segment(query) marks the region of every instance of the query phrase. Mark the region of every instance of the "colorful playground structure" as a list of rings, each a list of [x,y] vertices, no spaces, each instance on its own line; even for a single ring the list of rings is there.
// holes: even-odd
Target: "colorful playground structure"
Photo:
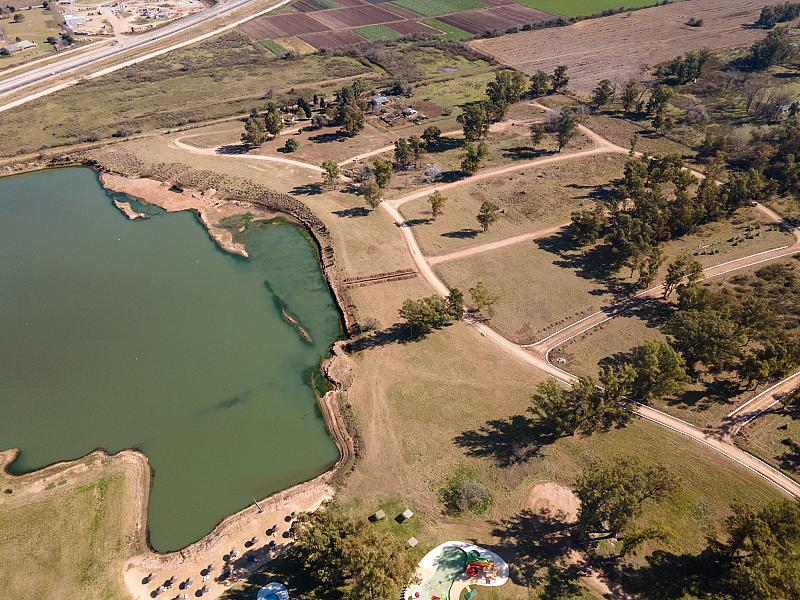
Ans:
[[[507,583],[509,570],[507,563],[495,553],[475,545],[458,541],[448,541],[430,551],[420,562],[414,576],[404,592],[404,600],[460,600],[462,593],[467,590],[463,600],[469,600],[478,594],[469,586],[497,587]]]

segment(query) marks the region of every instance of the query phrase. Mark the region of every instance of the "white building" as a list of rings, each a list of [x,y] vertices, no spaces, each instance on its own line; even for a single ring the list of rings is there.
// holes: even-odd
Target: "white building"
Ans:
[[[74,28],[77,26],[84,26],[86,23],[86,17],[82,15],[73,15],[64,13],[63,18],[64,16],[65,25],[70,28]]]

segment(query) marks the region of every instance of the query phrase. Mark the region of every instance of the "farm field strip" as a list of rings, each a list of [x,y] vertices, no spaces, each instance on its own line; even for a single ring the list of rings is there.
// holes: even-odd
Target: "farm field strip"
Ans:
[[[626,8],[642,8],[656,5],[661,0],[625,0],[623,3],[618,0],[518,0],[519,2],[528,6],[567,17],[586,16],[600,13],[606,10],[617,9],[623,6]]]
[[[335,6],[330,5],[334,0],[304,0],[298,7],[300,12],[276,15],[255,19],[242,26],[241,30],[255,41],[296,37],[320,49],[339,47],[367,41],[394,39],[403,35],[426,33],[448,40],[464,40],[487,31],[508,29],[554,19],[555,15],[519,3],[515,0],[494,0],[490,2],[479,0],[398,0],[390,2],[369,2],[362,0],[337,1]]]

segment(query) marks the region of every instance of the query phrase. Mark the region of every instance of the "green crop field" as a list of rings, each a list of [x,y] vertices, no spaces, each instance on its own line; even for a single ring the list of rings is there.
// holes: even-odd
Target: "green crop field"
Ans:
[[[481,0],[394,0],[393,4],[416,12],[425,16],[435,16],[463,11],[487,6],[487,4]]]
[[[279,57],[283,56],[290,51],[279,43],[271,39],[259,40],[260,44],[269,50],[274,54]]]
[[[402,34],[384,25],[373,25],[369,26],[358,27],[354,29],[355,32],[371,41],[392,40],[402,38]]]
[[[423,23],[440,31],[443,32],[442,39],[449,41],[461,41],[473,38],[473,34],[451,25],[437,19],[427,19],[423,21]]]
[[[569,17],[580,16],[586,16],[599,13],[605,10],[616,9],[621,7],[630,8],[638,8],[656,5],[660,0],[516,0],[519,2],[528,6],[556,14]]]

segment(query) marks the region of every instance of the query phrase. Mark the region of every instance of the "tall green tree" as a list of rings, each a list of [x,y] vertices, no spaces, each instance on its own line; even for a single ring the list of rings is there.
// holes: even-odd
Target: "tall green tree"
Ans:
[[[597,108],[601,108],[611,102],[614,98],[614,89],[610,80],[606,79],[602,79],[594,89],[592,96],[592,104]]]
[[[529,129],[531,142],[531,146],[534,150],[541,144],[545,137],[545,131],[543,126],[538,123],[533,123]]]
[[[572,108],[567,108],[561,111],[556,124],[556,136],[558,143],[558,151],[561,151],[577,133],[579,122],[577,114]]]
[[[482,160],[488,156],[488,146],[482,141],[477,144],[467,143],[464,147],[464,152],[461,165],[461,171],[467,175],[473,175],[479,170]]]
[[[373,162],[372,171],[375,181],[380,188],[384,188],[387,187],[391,180],[393,169],[392,163],[386,160],[381,159],[377,159]]]
[[[341,177],[341,170],[338,164],[332,160],[324,160],[321,166],[323,170],[323,180],[325,184],[330,186],[335,189]]]
[[[476,312],[483,314],[485,310],[491,310],[498,301],[500,296],[491,292],[482,281],[478,281],[473,287],[468,290],[472,300],[472,304]]]
[[[577,526],[584,535],[591,535],[594,540],[612,537],[620,538],[634,533],[631,528],[635,519],[642,514],[648,504],[658,504],[669,498],[678,488],[678,479],[663,466],[646,466],[637,459],[620,458],[609,462],[595,463],[577,478],[574,489],[581,504]]]
[[[703,267],[698,261],[686,254],[682,253],[668,265],[664,283],[664,297],[666,298],[681,287],[696,285],[703,277]]]
[[[626,358],[626,362],[631,365],[635,374],[631,388],[631,393],[635,398],[646,402],[663,398],[681,392],[685,387],[688,380],[685,362],[682,356],[667,343],[663,341],[652,340],[633,349]]]
[[[442,214],[444,206],[446,202],[446,197],[437,190],[427,198],[430,205],[430,209],[433,221],[435,221],[438,216]]]
[[[250,117],[245,121],[244,131],[241,135],[241,141],[245,144],[251,147],[259,147],[265,142],[268,136],[263,121],[260,117]]]
[[[423,132],[421,136],[425,143],[426,147],[429,151],[437,147],[441,140],[442,133],[440,128],[436,126],[431,125],[426,128]]]
[[[569,77],[567,74],[567,67],[562,65],[556,68],[552,77],[551,82],[553,91],[556,93],[563,91],[566,87],[569,81]]]
[[[504,118],[508,108],[512,104],[520,100],[524,94],[528,84],[527,77],[523,74],[517,71],[509,70],[503,70],[495,72],[495,79],[487,84],[486,92],[489,99],[490,113],[491,120],[498,121]]]
[[[500,209],[498,205],[488,200],[482,203],[476,218],[481,226],[483,231],[487,232],[490,226],[500,218]]]
[[[550,89],[551,79],[549,75],[542,70],[538,70],[532,77],[530,91],[531,96],[535,98],[547,95]]]
[[[405,138],[400,138],[395,142],[394,149],[394,162],[402,168],[408,168],[411,164],[413,160],[413,153],[410,145]]]
[[[463,129],[464,139],[468,142],[476,142],[484,139],[487,135],[490,123],[490,116],[485,102],[477,102],[465,106],[461,114],[457,117],[457,121],[462,125]]]

